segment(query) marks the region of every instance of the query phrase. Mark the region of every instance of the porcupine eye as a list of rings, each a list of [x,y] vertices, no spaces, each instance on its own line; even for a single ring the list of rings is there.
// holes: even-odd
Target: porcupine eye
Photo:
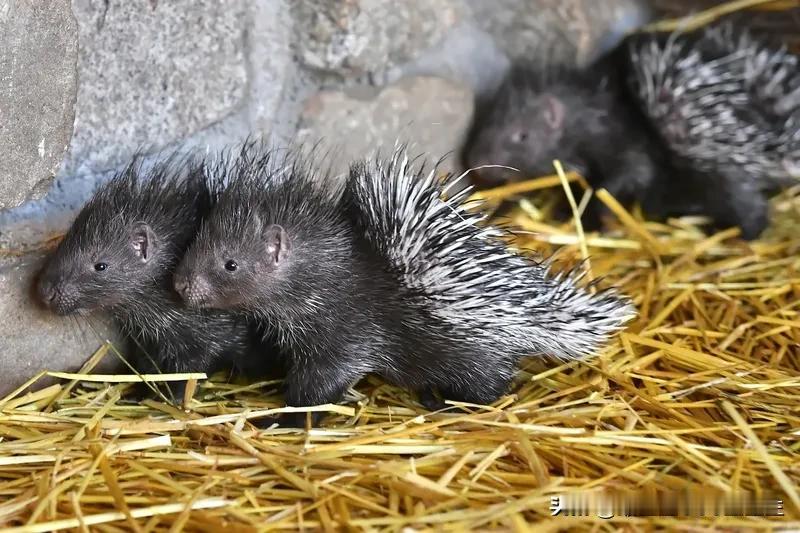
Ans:
[[[225,269],[230,272],[235,272],[238,268],[238,264],[233,260],[228,260],[225,264]]]
[[[517,131],[511,134],[511,141],[514,143],[519,144],[524,142],[527,140],[528,136],[527,132],[523,131]]]
[[[106,271],[108,267],[107,263],[101,262],[99,262],[94,265],[94,270],[98,272],[102,272]]]

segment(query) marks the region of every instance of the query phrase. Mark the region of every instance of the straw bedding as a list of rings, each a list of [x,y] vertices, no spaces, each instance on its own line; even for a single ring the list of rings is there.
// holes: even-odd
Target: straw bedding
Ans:
[[[800,189],[774,200],[775,223],[762,240],[749,244],[736,239],[736,229],[707,237],[698,227],[700,220],[680,219],[661,224],[646,222],[599,194],[615,211],[617,224],[601,237],[547,222],[548,194],[521,199],[507,216],[520,228],[515,244],[541,253],[554,253],[564,265],[589,257],[587,267],[633,296],[642,316],[595,360],[559,365],[541,359],[526,362],[514,392],[491,406],[462,406],[427,414],[408,393],[372,378],[359,385],[342,405],[324,407],[332,412],[322,428],[310,430],[257,429],[249,421],[282,406],[276,383],[231,384],[222,376],[198,380],[184,411],[158,399],[136,405],[120,399],[129,376],[89,377],[92,366],[103,357],[115,356],[107,345],[90,360],[81,375],[56,374],[60,382],[30,395],[12,395],[0,402],[0,524],[22,531],[83,530],[208,530],[251,531],[268,529],[355,530],[447,529],[462,530],[650,529],[681,524],[723,528],[770,529],[798,518],[800,469],[800,245],[795,229],[800,221]],[[628,489],[641,493],[680,490],[689,486],[765,494],[775,490],[784,501],[785,518],[614,518],[550,516],[550,497],[596,489]],[[559,187],[561,178],[552,176],[484,193],[489,200],[514,197],[515,191]]]
[[[768,34],[773,38],[777,38],[784,42],[796,52],[800,50],[800,1],[796,0],[654,0],[656,11],[661,17],[676,17],[690,13],[700,12],[704,9],[714,17],[722,12],[737,11],[741,9],[749,9],[745,14],[747,24],[757,31]]]
[[[645,531],[665,528],[687,530],[800,530],[800,236],[800,186],[773,200],[774,224],[759,242],[743,243],[734,229],[709,236],[701,230],[702,220],[686,218],[656,224],[625,210],[601,190],[598,195],[615,213],[609,232],[585,236],[580,227],[550,221],[548,214],[567,177],[562,174],[483,192],[490,207],[502,199],[513,201],[514,209],[503,214],[519,229],[513,243],[534,253],[555,254],[564,267],[583,260],[594,276],[601,275],[633,297],[641,316],[595,360],[565,364],[538,359],[525,362],[513,392],[491,406],[455,405],[439,413],[427,413],[409,393],[370,377],[349,394],[343,405],[319,407],[331,413],[321,428],[311,430],[259,429],[251,422],[282,409],[277,382],[231,383],[223,376],[148,376],[155,384],[166,379],[191,379],[183,410],[162,399],[133,404],[123,398],[132,376],[91,376],[92,369],[103,357],[116,357],[113,346],[104,346],[78,374],[54,374],[58,383],[31,394],[16,393],[0,400],[0,526],[16,531],[149,531],[374,530]],[[784,501],[784,518],[748,517],[571,517],[550,515],[551,497],[600,490],[627,490],[637,494],[669,494],[689,488],[706,488],[724,494],[748,491],[762,498],[774,493]],[[574,198],[575,210],[583,207],[585,198]]]

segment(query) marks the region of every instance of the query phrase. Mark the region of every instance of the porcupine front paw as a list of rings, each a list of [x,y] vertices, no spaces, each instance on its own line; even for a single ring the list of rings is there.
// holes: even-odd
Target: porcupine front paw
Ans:
[[[476,380],[469,384],[463,384],[451,387],[441,387],[440,391],[443,398],[458,402],[462,402],[480,405],[490,405],[507,393],[510,387],[511,379],[510,377],[499,375],[484,376],[480,381]]]
[[[177,405],[181,405],[183,401],[186,389],[186,383],[181,381],[179,382],[169,382],[165,384],[153,382],[139,382],[134,384],[125,395],[125,398],[134,402],[141,402],[147,399],[152,399],[163,400],[162,395],[173,404]]]
[[[287,406],[303,407],[336,403],[340,401],[350,386],[358,381],[362,376],[353,374],[345,367],[327,367],[306,365],[301,373],[291,369],[284,383],[284,395]],[[288,413],[280,416],[278,423],[285,427],[305,427],[306,413]],[[326,414],[314,411],[311,415],[311,427],[318,426]]]
[[[582,227],[585,232],[598,232],[603,230],[604,227],[603,218],[610,212],[602,203],[595,199],[592,199],[581,218]]]
[[[755,240],[760,236],[769,224],[769,219],[768,208],[766,205],[762,206],[758,205],[746,215],[742,216],[740,223],[742,238],[746,240]]]
[[[124,399],[138,403],[146,399],[152,398],[156,396],[155,392],[151,389],[149,384],[145,382],[138,382],[128,388],[124,395]]]
[[[584,231],[591,232],[600,231],[604,228],[603,219],[609,212],[602,203],[593,198],[588,204],[581,218],[581,224]],[[560,222],[572,221],[574,213],[568,201],[565,200],[558,203],[553,212],[553,220]]]
[[[296,413],[284,413],[276,416],[272,416],[251,420],[251,423],[258,428],[262,429],[266,429],[277,423],[278,427],[289,428],[295,428],[302,429],[306,428],[307,417],[308,413],[304,412]],[[320,424],[324,417],[324,413],[310,412],[310,427],[316,427]]]
[[[421,405],[429,411],[438,411],[448,407],[444,400],[437,397],[433,388],[434,387],[428,387],[418,391],[418,399]]]
[[[767,198],[764,193],[742,179],[736,181],[739,176],[732,172],[717,190],[710,190],[706,192],[707,209],[713,220],[714,229],[720,230],[735,226],[739,226],[741,237],[745,240],[754,240],[765,230],[769,223],[769,206]]]

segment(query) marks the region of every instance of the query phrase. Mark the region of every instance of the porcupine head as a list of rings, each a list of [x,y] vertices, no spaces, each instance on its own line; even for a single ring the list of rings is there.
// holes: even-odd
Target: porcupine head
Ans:
[[[85,315],[98,310],[110,310],[118,306],[140,302],[160,286],[167,287],[171,269],[197,227],[200,207],[208,204],[207,192],[193,176],[180,180],[166,164],[142,176],[140,165],[133,164],[99,189],[92,199],[85,205],[39,275],[36,290],[39,298],[46,307],[60,315]]]
[[[245,217],[232,224],[217,223],[223,214],[216,211],[203,227],[196,241],[184,257],[174,276],[175,289],[189,306],[202,308],[235,309],[246,311],[258,309],[261,302],[274,300],[279,297],[276,291],[281,287],[283,278],[287,277],[293,250],[293,241],[285,227],[267,222],[265,218],[255,213]]]
[[[262,157],[248,160],[249,153],[244,151],[242,156],[234,160],[233,166],[239,165],[239,172],[222,171],[231,177],[231,182],[201,227],[194,241],[185,254],[174,275],[174,287],[188,306],[199,308],[232,309],[245,312],[255,312],[280,303],[282,292],[293,278],[293,269],[304,248],[296,246],[300,231],[286,224],[295,216],[303,217],[302,206],[309,202],[310,217],[314,217],[313,199],[305,197],[301,186],[295,187],[284,181],[283,186],[275,184],[283,179],[275,174],[280,166],[270,161],[272,154],[261,154]],[[303,181],[303,175],[294,176],[291,170],[288,180]]]
[[[188,305],[194,307],[234,310],[252,314],[268,314],[273,310],[282,313],[298,310],[297,295],[307,293],[309,287],[303,283],[326,276],[319,269],[321,261],[337,261],[344,252],[341,244],[342,222],[339,207],[342,197],[343,184],[326,175],[320,175],[311,163],[315,159],[301,150],[280,154],[256,146],[244,148],[241,154],[230,159],[220,168],[229,184],[202,225],[194,241],[185,254],[174,275],[174,287]]]
[[[487,185],[498,185],[503,182],[520,180],[553,173],[553,160],[558,157],[566,126],[567,110],[565,101],[553,90],[538,92],[529,89],[526,72],[512,71],[505,83],[489,101],[480,106],[469,142],[465,151],[465,162],[469,169],[478,169],[479,180]]]

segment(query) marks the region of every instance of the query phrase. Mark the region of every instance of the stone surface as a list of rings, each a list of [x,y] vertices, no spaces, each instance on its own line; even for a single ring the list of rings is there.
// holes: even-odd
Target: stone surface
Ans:
[[[473,18],[478,25],[494,36],[498,43],[512,59],[544,61],[557,64],[581,64],[591,60],[600,51],[610,49],[619,42],[626,32],[646,22],[651,16],[647,0],[499,0],[492,2],[481,0],[466,0],[473,10]]]
[[[14,209],[0,210],[0,254],[9,252],[18,253],[40,248],[42,243],[62,234],[68,229],[77,212],[100,184],[111,177],[112,173],[79,176],[57,177],[47,195],[39,200],[28,202]]]
[[[403,77],[423,75],[441,77],[469,86],[476,95],[480,96],[492,93],[502,81],[510,65],[510,61],[505,53],[495,42],[491,35],[480,29],[472,22],[464,22],[451,29],[440,41],[417,58],[403,65],[394,68],[389,71],[389,77],[392,82]]]
[[[75,120],[75,131],[64,173],[72,174],[109,169],[118,165],[138,149],[151,151],[182,139],[220,119],[242,104],[247,84],[247,71],[245,61],[245,4],[240,0],[227,2],[183,0],[153,2],[149,0],[74,0],[73,9],[79,25],[80,46],[78,67],[80,79]]]
[[[296,41],[301,61],[309,67],[347,76],[378,73],[390,66],[407,61],[438,41],[443,33],[460,18],[459,3],[449,0],[405,0],[401,2],[390,0],[295,0],[292,5],[297,31]]]
[[[215,150],[244,139],[249,136],[265,136],[283,142],[293,137],[304,97],[314,92],[316,86],[303,79],[301,70],[294,61],[291,46],[293,34],[288,5],[283,1],[259,0],[248,4],[244,17],[250,28],[246,40],[246,60],[250,74],[242,102],[220,120],[166,147],[167,152],[176,148],[186,149]],[[76,174],[60,173],[46,197],[10,210],[0,210],[0,248],[27,249],[38,246],[42,241],[64,232],[78,210],[97,187],[111,176],[110,172],[90,170]],[[85,148],[88,152],[95,148],[102,152],[119,148],[113,138],[104,140],[104,144]],[[124,145],[119,153],[126,154]],[[157,152],[151,157],[160,157]]]
[[[248,83],[243,104],[227,116],[182,142],[182,146],[214,149],[243,140],[249,136],[262,136],[286,142],[294,135],[303,100],[315,89],[315,85],[309,81],[297,64],[292,46],[294,35],[289,3],[275,0],[258,0],[249,3],[245,17],[249,24],[246,42],[247,46]]]
[[[325,147],[331,148],[331,165],[336,172],[344,172],[353,160],[371,156],[376,150],[390,151],[398,141],[410,143],[410,152],[423,153],[432,161],[449,154],[442,168],[456,168],[458,161],[453,152],[461,146],[473,112],[473,94],[467,87],[434,77],[415,77],[401,80],[370,98],[362,98],[339,91],[322,91],[307,101],[298,135],[300,141],[312,143],[321,140]]]
[[[0,398],[22,384],[42,370],[67,371],[76,370],[112,335],[108,327],[93,319],[93,328],[85,321],[80,322],[73,318],[57,317],[35,305],[32,295],[33,280],[44,258],[41,252],[13,258],[0,258],[0,349],[0,393]],[[108,357],[104,368],[116,366],[113,358]]]
[[[3,156],[0,160],[0,209],[18,205],[27,198],[42,195],[60,164],[72,134],[76,88],[77,28],[68,0],[54,0],[43,2],[36,0],[0,0],[0,144],[3,148]]]

